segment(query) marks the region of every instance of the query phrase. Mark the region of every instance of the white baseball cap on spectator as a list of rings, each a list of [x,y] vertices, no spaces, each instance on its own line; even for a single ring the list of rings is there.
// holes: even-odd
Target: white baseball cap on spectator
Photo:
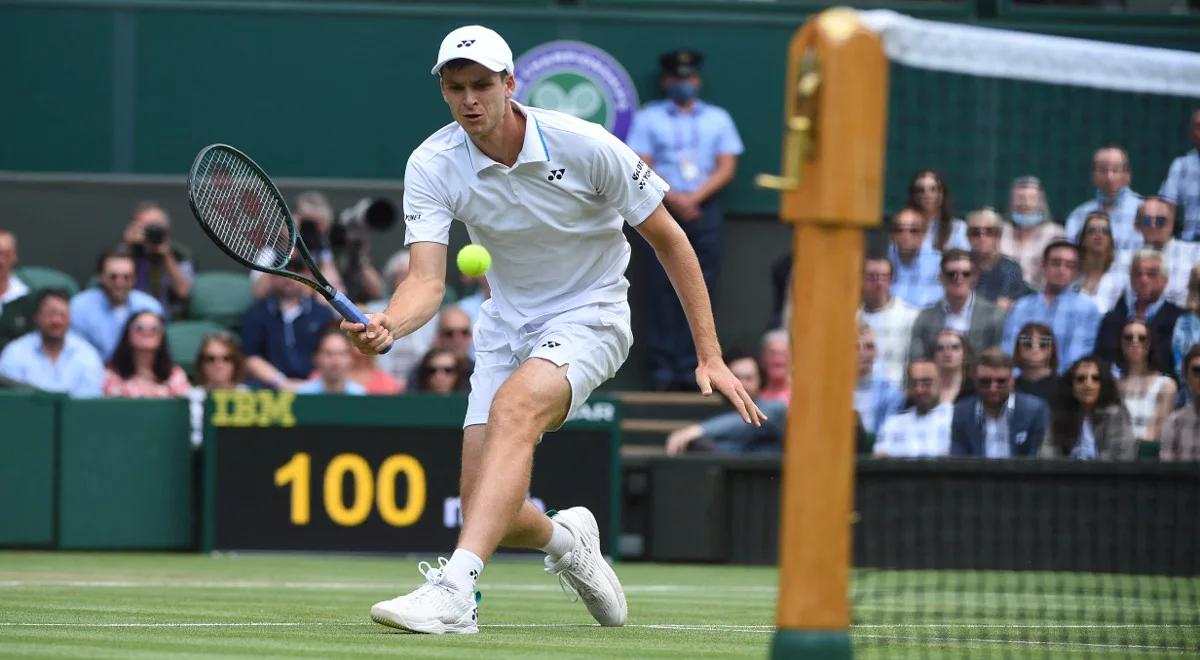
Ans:
[[[511,75],[514,70],[512,51],[506,42],[497,32],[479,25],[470,25],[457,28],[449,33],[443,40],[440,47],[436,64],[430,74],[437,75],[446,63],[455,59],[467,59],[478,63],[495,72],[505,71]]]

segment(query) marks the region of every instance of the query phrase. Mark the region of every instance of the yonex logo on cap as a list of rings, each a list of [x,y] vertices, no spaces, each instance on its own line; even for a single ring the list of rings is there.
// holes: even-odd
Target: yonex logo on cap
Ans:
[[[469,47],[474,44],[476,40],[472,39],[470,40],[464,40],[459,42],[457,46],[459,48],[465,47]]]
[[[559,169],[551,170],[547,180],[551,180],[549,181],[561,180],[567,169],[563,168],[564,169]]]

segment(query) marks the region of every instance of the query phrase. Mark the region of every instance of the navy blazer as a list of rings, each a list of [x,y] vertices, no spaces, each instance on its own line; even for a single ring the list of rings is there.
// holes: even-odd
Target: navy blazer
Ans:
[[[1012,456],[1036,456],[1046,432],[1048,412],[1047,404],[1040,397],[1014,392],[1012,409],[1007,411],[1010,449]],[[986,442],[985,414],[978,396],[969,396],[955,405],[951,430],[951,456],[986,456],[985,448]]]

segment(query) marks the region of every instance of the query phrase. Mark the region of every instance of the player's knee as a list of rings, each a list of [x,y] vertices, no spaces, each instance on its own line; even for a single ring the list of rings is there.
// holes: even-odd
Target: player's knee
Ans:
[[[489,431],[503,431],[499,433],[490,433],[491,438],[503,437],[522,439],[529,434],[531,442],[536,442],[537,434],[544,430],[550,414],[544,401],[539,401],[529,392],[514,389],[499,392],[493,402],[489,414]]]

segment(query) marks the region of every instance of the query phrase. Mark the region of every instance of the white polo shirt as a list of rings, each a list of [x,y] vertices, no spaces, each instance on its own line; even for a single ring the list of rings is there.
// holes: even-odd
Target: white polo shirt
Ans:
[[[953,405],[949,402],[940,404],[929,411],[923,416],[918,416],[914,407],[887,417],[877,437],[874,447],[875,452],[891,457],[914,457],[945,456],[949,455],[951,440],[951,427],[953,415]]]
[[[473,242],[483,245],[493,256],[488,277],[494,306],[500,317],[515,328],[591,304],[625,302],[628,284],[624,276],[631,250],[624,237],[622,221],[636,227],[659,205],[669,186],[649,169],[632,150],[599,125],[557,112],[513,104],[527,119],[524,144],[512,168],[497,163],[480,151],[456,122],[445,126],[421,144],[409,158],[405,175],[404,207],[407,245],[416,242],[448,243],[451,220],[463,221]]]

